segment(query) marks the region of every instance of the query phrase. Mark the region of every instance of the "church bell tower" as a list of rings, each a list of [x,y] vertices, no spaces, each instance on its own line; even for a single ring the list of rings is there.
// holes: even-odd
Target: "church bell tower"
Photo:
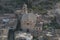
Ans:
[[[27,10],[27,6],[24,2],[23,6],[22,10],[24,11],[22,12],[27,14],[28,13]]]

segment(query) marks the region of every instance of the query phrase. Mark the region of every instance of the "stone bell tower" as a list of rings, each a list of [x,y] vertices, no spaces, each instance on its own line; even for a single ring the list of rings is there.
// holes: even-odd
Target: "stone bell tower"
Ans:
[[[28,13],[27,8],[27,6],[24,2],[22,10],[24,14],[25,12],[27,14]]]

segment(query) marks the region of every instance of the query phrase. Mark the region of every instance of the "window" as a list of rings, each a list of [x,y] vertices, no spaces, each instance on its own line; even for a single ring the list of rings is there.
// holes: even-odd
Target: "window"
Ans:
[[[40,28],[39,29],[40,31]]]
[[[12,29],[14,27],[9,27]]]
[[[3,24],[10,22],[9,21],[9,19],[5,18],[3,20],[2,18]]]
[[[27,29],[27,32],[29,32],[29,29]]]
[[[26,24],[29,25],[29,23]]]

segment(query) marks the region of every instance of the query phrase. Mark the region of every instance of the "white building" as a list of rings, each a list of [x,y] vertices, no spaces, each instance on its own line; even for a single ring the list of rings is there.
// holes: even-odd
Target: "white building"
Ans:
[[[33,38],[34,37],[30,34],[18,31],[18,32],[15,33],[15,40],[32,40]]]
[[[23,10],[23,14],[21,18],[21,29],[23,29],[25,31],[29,30],[30,33],[34,28],[36,23],[36,15],[32,12],[28,12],[28,10],[26,9],[28,9],[26,4],[24,4],[22,10],[23,8],[22,12]]]
[[[8,40],[8,31],[10,30],[6,29],[0,29],[0,40]]]
[[[15,15],[16,14],[11,14],[7,13],[9,14],[0,14],[0,29],[7,29],[5,28],[10,29],[12,28],[15,29],[17,24],[17,19]]]
[[[8,40],[8,33],[9,29],[15,29],[17,24],[17,19],[15,15],[16,14],[0,14],[0,40]]]

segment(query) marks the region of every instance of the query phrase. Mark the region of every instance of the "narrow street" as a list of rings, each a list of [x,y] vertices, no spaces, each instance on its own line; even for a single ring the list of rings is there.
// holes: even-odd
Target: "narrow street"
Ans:
[[[8,40],[14,40],[14,32],[12,29],[10,31],[9,29]]]

